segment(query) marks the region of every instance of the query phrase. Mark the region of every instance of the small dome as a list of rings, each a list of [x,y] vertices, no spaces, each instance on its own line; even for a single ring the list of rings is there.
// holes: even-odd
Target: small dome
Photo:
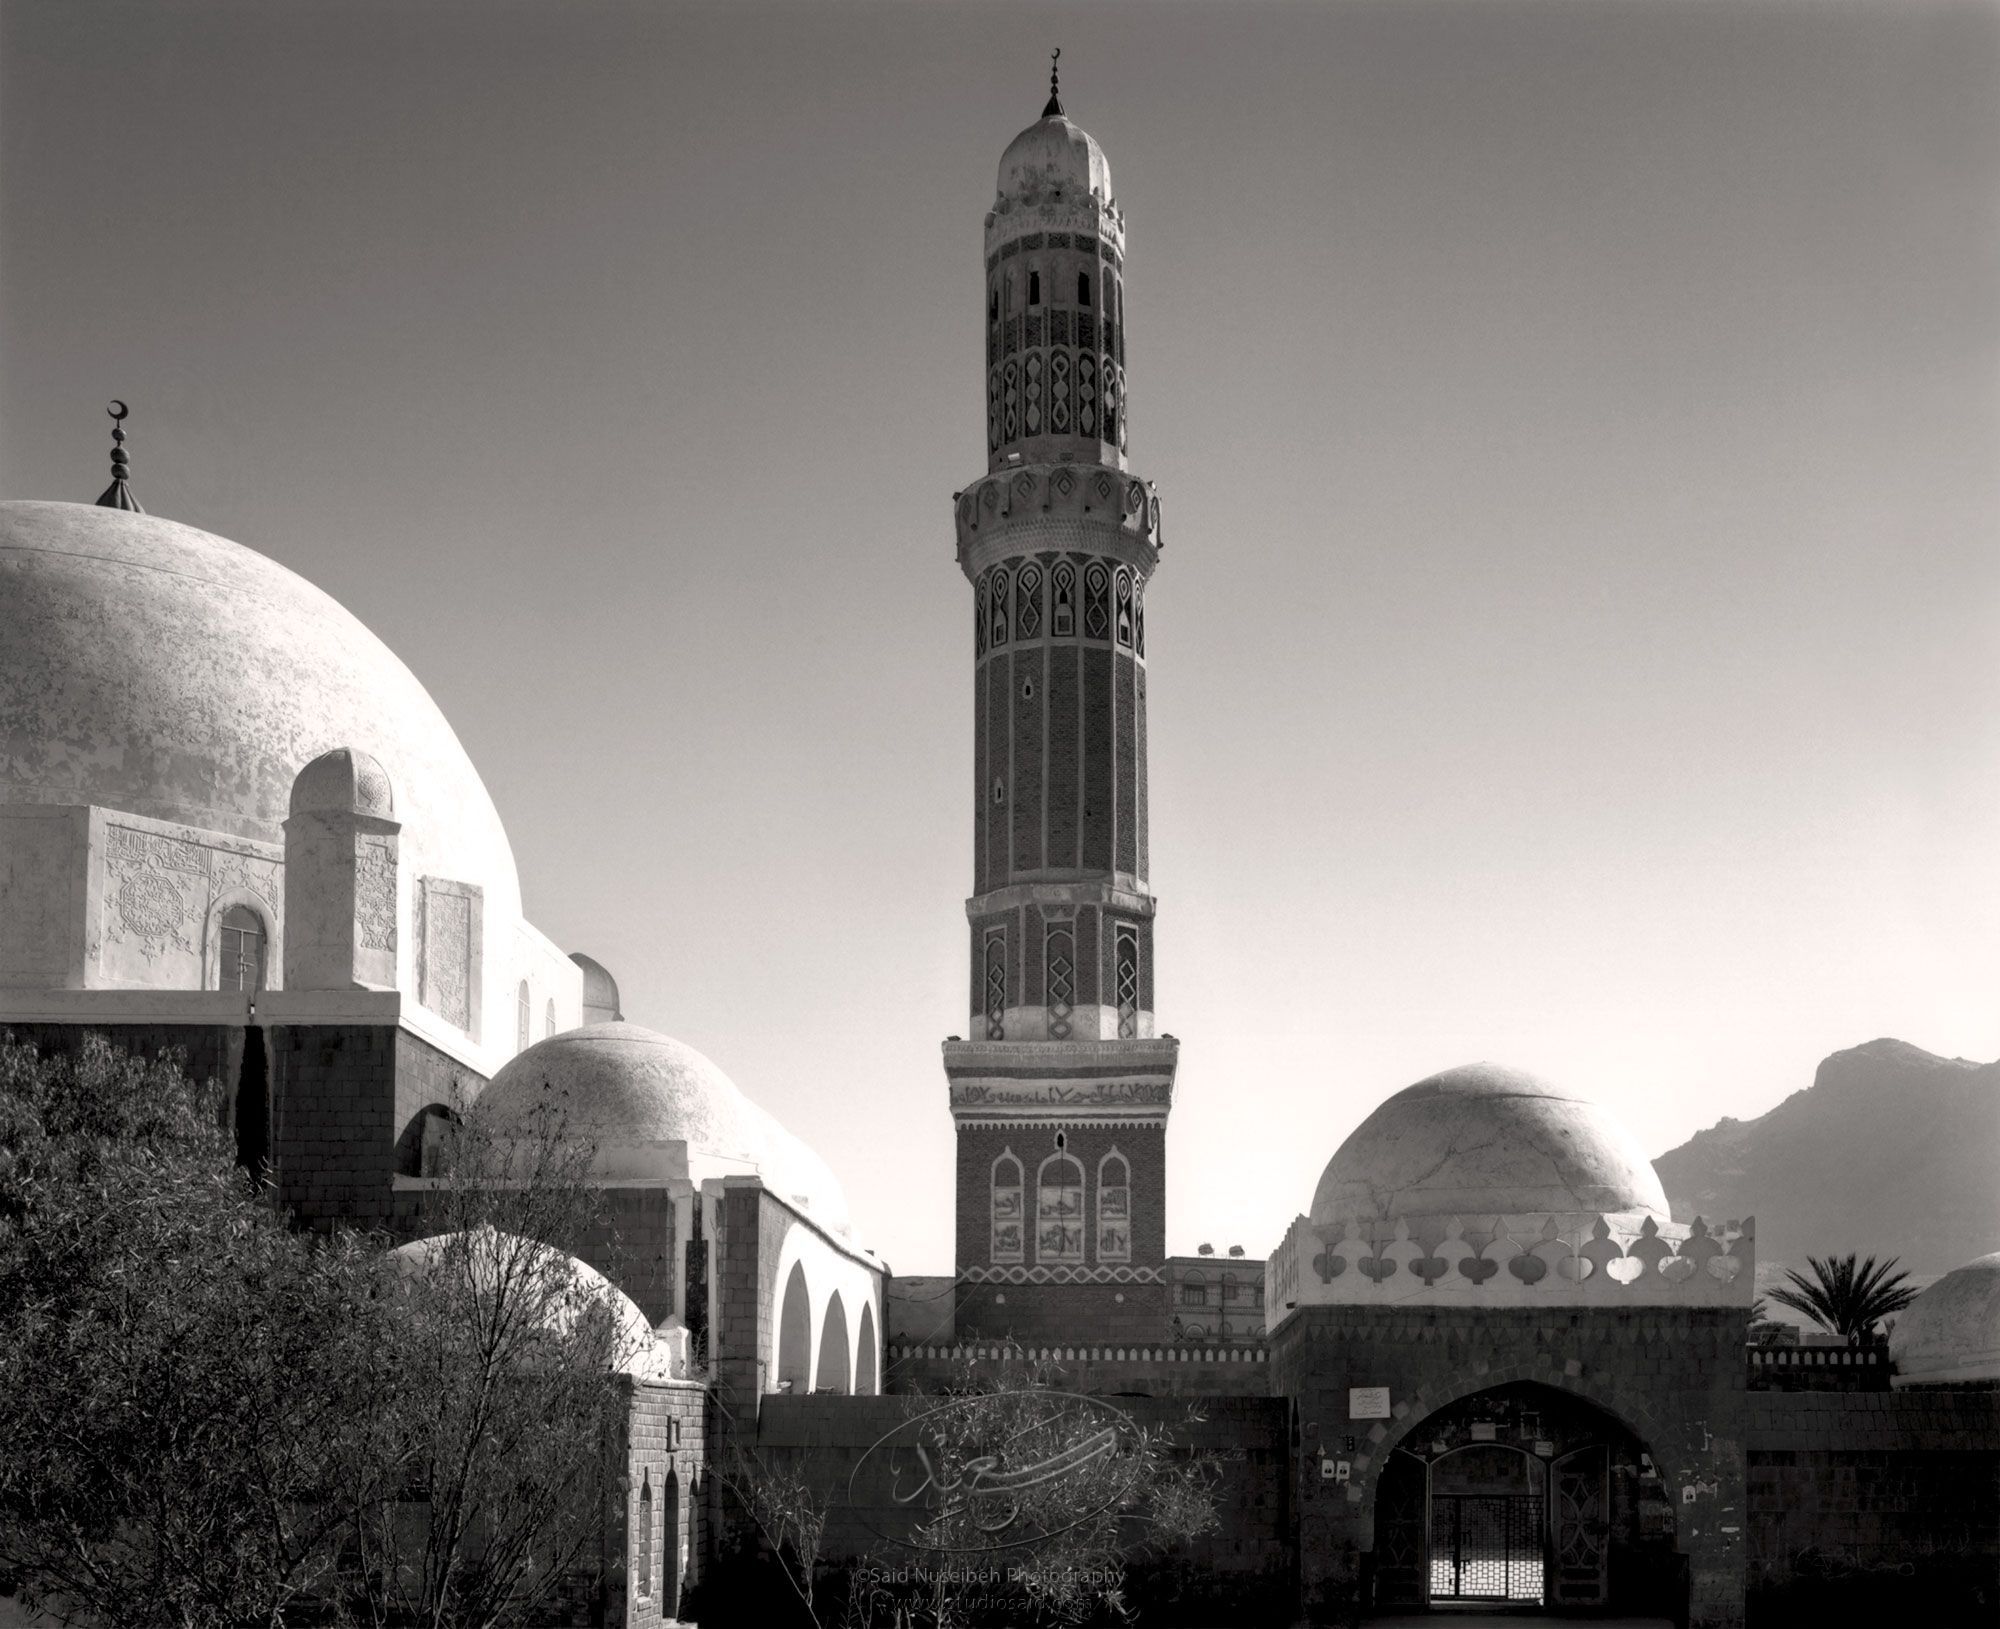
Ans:
[[[1004,152],[998,170],[998,192],[1001,198],[1033,201],[1058,190],[1083,196],[1092,194],[1107,204],[1113,197],[1108,162],[1095,139],[1063,115],[1046,116],[1017,135]]]
[[[1898,1383],[2000,1380],[2000,1251],[1958,1267],[1932,1283],[1896,1316],[1889,1347]]]
[[[583,971],[583,992],[582,1001],[585,1024],[594,1024],[620,1021],[623,1017],[619,990],[615,980],[606,968],[589,956],[572,952],[569,959]]]
[[[515,1283],[540,1283],[543,1270],[550,1270],[549,1297],[541,1312],[548,1334],[566,1335],[584,1309],[597,1304],[607,1307],[614,1321],[613,1369],[647,1378],[664,1374],[670,1359],[656,1347],[654,1332],[636,1304],[592,1266],[551,1247],[483,1225],[469,1232],[441,1234],[412,1241],[389,1252],[389,1259],[401,1277],[427,1280],[445,1263],[456,1261],[477,1289],[490,1290],[503,1278]]]
[[[389,819],[394,817],[393,789],[387,772],[374,757],[357,749],[342,747],[323,753],[305,766],[293,783],[289,805],[292,814],[323,811],[351,812]]]
[[[819,1156],[741,1092],[723,1071],[696,1049],[641,1025],[613,1021],[570,1030],[535,1043],[504,1066],[481,1094],[472,1112],[496,1128],[525,1125],[552,1089],[569,1133],[596,1144],[599,1171],[625,1175],[628,1155],[675,1144],[743,1174],[757,1173],[772,1193],[808,1211],[821,1225],[844,1234],[849,1229],[849,1213],[841,1186]]]
[[[1648,1213],[1669,1219],[1668,1201],[1652,1164],[1631,1134],[1600,1106],[1524,1074],[1488,1063],[1454,1068],[1407,1088],[1380,1105],[1342,1144],[1325,1169],[1314,1196],[1310,1220],[1321,1227],[1366,1218]]]
[[[765,1152],[766,1134],[762,1116],[720,1068],[694,1048],[643,1026],[613,1021],[573,1029],[535,1043],[506,1064],[481,1093],[473,1112],[494,1126],[523,1123],[543,1102],[545,1086],[557,1092],[570,1129],[604,1147],[681,1141],[703,1152],[757,1162]]]

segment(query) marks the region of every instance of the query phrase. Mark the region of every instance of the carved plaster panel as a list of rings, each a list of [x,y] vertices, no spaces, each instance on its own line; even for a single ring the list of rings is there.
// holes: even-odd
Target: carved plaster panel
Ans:
[[[282,862],[263,856],[239,840],[221,837],[205,842],[189,828],[136,823],[127,817],[102,823],[101,864],[103,910],[97,950],[98,982],[198,990],[212,984],[207,951],[218,910],[240,902],[262,917],[267,934],[275,941],[281,926]]]

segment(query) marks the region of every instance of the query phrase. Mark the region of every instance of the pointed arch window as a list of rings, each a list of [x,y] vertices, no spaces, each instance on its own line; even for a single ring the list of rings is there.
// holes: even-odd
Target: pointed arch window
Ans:
[[[1084,1172],[1079,1160],[1061,1149],[1043,1161],[1037,1173],[1037,1261],[1043,1263],[1081,1263],[1084,1258]]]
[[[639,1495],[637,1547],[637,1593],[643,1598],[650,1597],[653,1587],[653,1498],[649,1470],[642,1474],[642,1485]]]
[[[986,1039],[996,1041],[1005,1039],[1005,1015],[1007,1004],[1006,938],[1004,929],[993,929],[987,933],[984,943],[984,980]]]
[[[1031,270],[1029,274],[1028,287],[1028,303],[1030,307],[1038,307],[1041,303],[1041,282],[1039,270]]]
[[[997,648],[1008,643],[1008,600],[1010,585],[1008,574],[1004,569],[996,569],[992,575],[992,590],[988,605],[990,615],[989,638],[991,646]]]
[[[1021,566],[1016,575],[1016,634],[1021,641],[1037,638],[1040,620],[1041,570],[1036,564],[1026,563]]]
[[[555,1003],[552,998],[545,1004],[545,1022],[544,1031],[545,1037],[553,1037],[557,1032],[557,1019]]]
[[[262,920],[249,907],[238,905],[229,908],[222,918],[219,928],[217,965],[218,989],[253,993],[262,989],[267,938]]]
[[[995,1263],[1020,1263],[1024,1258],[1023,1242],[1025,1223],[1022,1164],[1008,1147],[994,1160],[991,1170],[991,1215],[990,1260]]]
[[[1131,1258],[1131,1215],[1129,1162],[1115,1147],[1099,1161],[1097,1176],[1096,1207],[1097,1236],[1096,1255],[1099,1263],[1128,1262]]]
[[[1077,280],[1077,305],[1087,308],[1091,303],[1091,282],[1090,275],[1086,272],[1079,272]]]
[[[1129,647],[1133,644],[1133,622],[1132,607],[1133,593],[1131,573],[1122,566],[1115,575],[1116,625],[1117,642],[1122,646]]]
[[[525,1051],[530,1044],[531,1008],[531,995],[529,983],[525,979],[519,982],[517,993],[517,1051]]]
[[[1085,600],[1083,626],[1085,637],[1093,639],[1107,639],[1110,635],[1110,621],[1109,600],[1111,575],[1105,564],[1093,560],[1086,568],[1084,576]]]
[[[1052,618],[1052,630],[1055,637],[1062,638],[1073,637],[1075,630],[1075,567],[1066,561],[1056,563],[1051,572]]]
[[[1050,1037],[1060,1041],[1071,1036],[1074,993],[1075,957],[1073,931],[1067,924],[1050,926],[1045,939],[1045,965]]]
[[[1123,1038],[1135,1038],[1138,1032],[1139,994],[1139,955],[1137,929],[1129,924],[1118,924],[1115,936],[1115,980],[1119,1035]]]

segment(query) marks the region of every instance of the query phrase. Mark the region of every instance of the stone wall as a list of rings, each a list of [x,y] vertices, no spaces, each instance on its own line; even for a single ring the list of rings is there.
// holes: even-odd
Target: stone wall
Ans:
[[[1293,1596],[1287,1406],[1281,1398],[1241,1397],[1194,1402],[1171,1399],[1118,1398],[1115,1405],[1143,1430],[1162,1433],[1178,1451],[1211,1457],[1218,1528],[1183,1547],[1136,1561],[1127,1574],[1127,1588],[1144,1624],[1204,1623],[1283,1624],[1289,1621]],[[771,1471],[801,1477],[827,1505],[824,1553],[831,1564],[821,1585],[831,1600],[845,1600],[847,1575],[855,1568],[936,1565],[882,1536],[907,1531],[908,1509],[893,1496],[888,1457],[867,1451],[911,1416],[911,1398],[766,1397],[752,1444],[758,1461]],[[703,1603],[705,1626],[790,1622],[783,1583],[753,1561],[756,1545],[744,1542],[734,1549],[738,1571],[730,1589]]]
[[[243,1027],[238,1025],[153,1023],[110,1023],[99,1025],[51,1022],[13,1022],[0,1024],[0,1033],[11,1033],[18,1042],[32,1044],[43,1057],[76,1055],[86,1034],[97,1034],[115,1049],[150,1061],[170,1052],[180,1053],[186,1074],[195,1081],[215,1080],[226,1092],[232,1092],[240,1065]]]
[[[2000,1618],[2000,1389],[1939,1388],[1867,1393],[1769,1393],[1750,1398],[1748,1436],[1749,1599],[1753,1624],[1829,1621],[1859,1613],[1900,1621],[1944,1624],[1990,1622]]]
[[[616,1485],[617,1501],[607,1525],[607,1565],[611,1603],[624,1602],[625,1617],[609,1612],[608,1620],[643,1629],[681,1621],[690,1594],[699,1590],[708,1540],[706,1446],[706,1386],[699,1382],[629,1383],[623,1474]],[[641,1556],[641,1518],[650,1511],[651,1551]]]
[[[1341,1622],[1362,1608],[1371,1582],[1377,1487],[1388,1453],[1434,1412],[1464,1397],[1513,1381],[1537,1382],[1592,1402],[1643,1444],[1675,1498],[1680,1523],[1675,1546],[1689,1561],[1688,1622],[1696,1629],[1737,1629],[1744,1614],[1743,1461],[1745,1393],[1741,1313],[1731,1308],[1546,1309],[1325,1306],[1300,1309],[1273,1331],[1269,1349],[1274,1389],[1295,1399],[1307,1450],[1298,1456],[1296,1476],[1300,1583],[1304,1609],[1312,1622]],[[1350,1416],[1350,1388],[1388,1387],[1392,1413],[1388,1420],[1359,1420]],[[1348,1482],[1323,1479],[1316,1464],[1319,1448],[1354,1439]]]

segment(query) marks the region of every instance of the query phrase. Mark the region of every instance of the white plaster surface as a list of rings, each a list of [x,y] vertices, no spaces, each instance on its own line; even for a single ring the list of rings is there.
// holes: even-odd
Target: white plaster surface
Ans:
[[[1643,1149],[1629,1131],[1595,1103],[1503,1066],[1481,1063],[1454,1068],[1407,1088],[1385,1101],[1339,1147],[1320,1178],[1310,1212],[1315,1226],[1334,1227],[1354,1219],[1486,1215],[1650,1213],[1665,1222],[1671,1214],[1661,1183]]]
[[[799,1207],[819,1225],[844,1236],[851,1230],[847,1204],[839,1183],[815,1153],[743,1094],[716,1064],[686,1044],[637,1024],[617,1022],[572,1029],[529,1047],[494,1076],[472,1111],[497,1127],[522,1124],[553,1087],[572,1136],[596,1143],[596,1171],[600,1176],[693,1181],[734,1174],[756,1175],[772,1193]]]
[[[996,187],[1000,199],[1039,199],[1043,193],[1059,188],[1107,203],[1114,197],[1107,159],[1096,140],[1065,116],[1048,116],[1018,133],[1003,153],[998,171]]]
[[[2000,1251],[1963,1265],[1935,1281],[1895,1318],[1888,1349],[1895,1368],[1892,1385],[2000,1379]]]

